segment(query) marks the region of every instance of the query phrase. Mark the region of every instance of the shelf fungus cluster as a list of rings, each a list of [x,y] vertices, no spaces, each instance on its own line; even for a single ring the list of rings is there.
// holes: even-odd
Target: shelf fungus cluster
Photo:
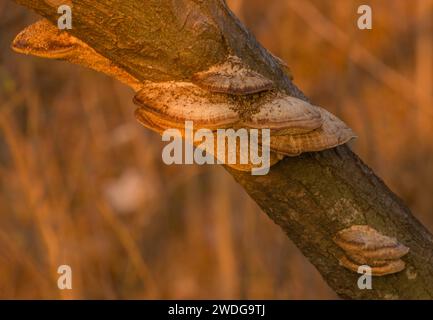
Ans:
[[[405,262],[400,259],[409,252],[409,248],[398,242],[397,239],[383,235],[376,230],[367,225],[356,225],[340,231],[334,236],[334,242],[346,253],[339,260],[341,265],[352,271],[357,272],[359,266],[366,265],[371,268],[373,276],[382,276],[400,272],[405,269]]]
[[[246,67],[239,58],[231,56],[224,63],[212,67],[208,70],[194,75],[191,82],[144,83],[142,88],[135,96],[134,101],[139,107],[136,112],[136,116],[142,124],[154,130],[161,132],[168,128],[175,128],[182,130],[185,121],[193,121],[196,129],[204,129],[214,130],[231,128],[235,129],[269,129],[271,134],[269,144],[271,152],[271,166],[285,156],[296,156],[302,153],[325,150],[346,143],[355,137],[354,133],[343,122],[333,115],[320,107],[314,106],[304,101],[290,96],[274,87],[274,83],[262,75]],[[251,165],[230,165],[236,169],[247,171],[251,170]]]
[[[145,126],[160,133],[168,129],[177,128],[181,133],[186,121],[193,121],[195,129],[208,129],[214,131],[221,129],[270,129],[270,141],[261,143],[268,144],[271,151],[270,165],[273,165],[285,156],[296,156],[302,153],[319,151],[332,148],[345,143],[356,137],[351,129],[335,116],[323,109],[288,95],[276,87],[273,81],[249,67],[237,56],[228,56],[225,61],[193,75],[190,80],[162,82],[139,81],[83,42],[69,34],[59,30],[47,20],[41,20],[22,31],[13,42],[12,48],[17,52],[55,59],[61,59],[88,67],[107,74],[132,87],[137,92],[133,100],[138,106],[136,117]],[[246,165],[229,165],[239,170],[249,171],[255,166],[250,163]]]

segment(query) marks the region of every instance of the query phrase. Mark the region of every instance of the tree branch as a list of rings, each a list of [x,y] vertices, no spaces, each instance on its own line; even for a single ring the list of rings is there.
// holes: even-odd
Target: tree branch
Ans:
[[[410,211],[358,157],[346,145],[334,149],[285,159],[273,167],[267,176],[253,176],[248,173],[227,169],[261,207],[287,234],[304,254],[317,268],[327,282],[340,296],[348,298],[408,299],[433,298],[433,239],[429,232],[414,218]],[[222,61],[229,54],[235,54],[264,75],[275,81],[279,88],[294,96],[305,99],[304,95],[295,87],[276,59],[258,43],[221,0],[202,1],[198,0],[74,0],[73,5],[73,28],[70,32],[130,74],[142,81],[188,80],[196,72]],[[358,275],[339,266],[338,259],[342,252],[331,239],[337,232],[350,226],[368,224],[382,233],[396,238],[410,249],[409,254],[402,259],[407,263],[404,272],[373,279],[373,290],[359,290],[357,286]],[[58,16],[56,8],[41,0],[14,0],[56,23]]]

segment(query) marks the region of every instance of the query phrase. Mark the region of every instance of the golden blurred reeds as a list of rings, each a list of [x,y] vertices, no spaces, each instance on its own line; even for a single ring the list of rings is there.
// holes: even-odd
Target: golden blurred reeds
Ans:
[[[235,298],[270,299],[336,298],[318,273],[281,232],[221,167],[180,166],[166,167],[161,160],[162,143],[159,136],[139,126],[133,116],[132,91],[103,75],[61,62],[17,55],[8,48],[14,35],[38,17],[11,2],[0,3],[0,298],[54,299],[129,298]],[[433,13],[432,0],[371,0],[375,21],[372,32],[356,29],[358,0],[306,0],[230,0],[230,4],[265,46],[288,62],[298,84],[314,102],[337,114],[353,127],[359,136],[355,149],[410,206],[428,227],[432,229],[433,147],[429,138],[432,127],[432,39],[431,20]],[[73,289],[62,291],[57,288],[57,266],[69,264],[73,271]]]

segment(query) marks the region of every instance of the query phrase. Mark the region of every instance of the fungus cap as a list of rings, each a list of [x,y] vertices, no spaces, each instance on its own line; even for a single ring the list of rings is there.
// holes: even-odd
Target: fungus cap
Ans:
[[[198,72],[192,78],[192,82],[204,89],[214,93],[221,93],[233,95],[247,95],[270,90],[275,86],[273,82],[257,72],[252,70],[243,63],[241,59],[235,56],[229,56],[226,61],[221,64],[213,66],[206,71]]]
[[[58,59],[65,58],[79,46],[79,40],[71,36],[67,33],[56,28],[52,23],[45,19],[43,19],[27,27],[16,36],[12,44],[12,49],[16,52],[45,58]]]
[[[176,128],[183,127],[186,121],[194,121],[194,127],[211,129],[226,128],[239,121],[239,116],[224,99],[213,96],[200,88],[190,83],[184,82],[165,82],[161,83],[151,83],[144,85],[142,90],[137,93],[134,98],[134,103],[145,109],[159,118],[169,126]]]
[[[111,76],[128,85],[137,91],[141,88],[141,83],[134,77],[97,52],[85,43],[67,32],[60,30],[49,21],[44,18],[26,28],[18,34],[12,44],[12,49],[17,52],[36,56],[44,58],[68,60],[68,62],[84,66]]]
[[[165,127],[165,124],[160,121],[154,114],[150,112],[145,108],[140,107],[135,110],[135,116],[138,121],[144,126],[162,135],[165,130],[169,128]],[[218,137],[214,136],[213,145],[214,148],[212,154],[216,159],[222,163],[225,163],[224,159],[229,159],[232,155],[236,157],[236,159],[240,159],[242,149],[238,143],[236,146],[236,150],[229,149],[226,139],[225,153],[224,158],[218,152]],[[250,171],[257,166],[250,162],[246,164],[235,163],[237,164],[227,164],[227,166],[239,171]],[[269,165],[272,166],[279,162],[283,157],[275,153],[271,152],[270,154]],[[178,128],[182,136],[185,137],[185,133],[184,128]],[[199,148],[202,142],[200,141],[194,141],[194,145]]]
[[[322,123],[321,114],[317,108],[302,100],[280,93],[272,92],[256,97],[245,97],[241,99],[232,99],[222,95],[210,93],[189,82],[177,82],[149,83],[143,84],[142,90],[138,92],[134,98],[135,103],[154,115],[163,126],[177,128],[184,125],[184,121],[193,121],[196,128],[205,128],[213,130],[231,127],[236,128],[243,128],[270,129],[272,134],[295,134],[309,132],[321,127]]]
[[[393,274],[400,272],[404,270],[406,266],[405,262],[401,260],[391,260],[380,266],[371,266],[371,274],[374,276],[383,276]],[[346,257],[344,256],[339,259],[340,265],[354,272],[358,273],[358,269],[360,265],[355,263]]]
[[[316,106],[312,106],[321,114],[322,126],[319,128],[309,132],[298,134],[279,135],[271,136],[270,146],[273,151],[289,156],[297,156],[306,152],[315,152],[333,148],[346,143],[357,137],[352,130],[343,122],[331,113],[322,108]]]
[[[356,225],[349,228],[342,230],[334,237],[334,240],[349,256],[351,252],[355,257],[361,255],[371,260],[376,260],[380,259],[385,260],[399,259],[409,252],[409,248],[398,242],[397,239],[383,235],[373,228],[367,225]]]
[[[400,259],[409,252],[408,248],[397,241],[397,239],[383,235],[373,228],[367,225],[355,225],[338,232],[333,239],[336,244],[345,251],[345,255],[339,258],[340,264],[350,270],[357,272],[359,266],[363,265],[367,265],[371,267],[373,275],[380,276],[396,273],[405,269],[405,262]]]
[[[244,122],[248,127],[255,128],[268,128],[275,131],[277,135],[297,134],[310,132],[321,127],[323,122],[321,113],[318,109],[307,102],[281,93],[271,95],[264,104],[260,107],[258,112],[252,115],[249,120]]]

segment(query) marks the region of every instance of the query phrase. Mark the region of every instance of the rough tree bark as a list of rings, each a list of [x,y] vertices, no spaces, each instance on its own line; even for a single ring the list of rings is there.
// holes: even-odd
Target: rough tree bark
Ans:
[[[293,158],[286,158],[271,169],[270,175],[262,176],[253,176],[249,174],[227,169],[261,207],[287,234],[304,254],[317,268],[327,282],[342,298],[403,299],[433,298],[433,237],[414,217],[409,210],[361,160],[346,145],[332,150],[308,154]],[[280,88],[299,98],[307,99],[292,83],[273,56],[259,44],[227,7],[224,0],[73,0],[73,29],[69,31],[139,80],[159,81],[189,79],[191,75],[223,60],[228,53],[235,54],[276,82]],[[339,266],[337,258],[342,253],[332,240],[332,236],[338,231],[355,224],[367,224],[386,235],[395,237],[402,243],[410,248],[410,253],[402,259],[408,264],[404,272],[373,279],[373,290],[359,290],[357,286],[358,275]],[[14,0],[54,22],[58,19],[57,9],[53,4],[63,3],[57,0]]]

